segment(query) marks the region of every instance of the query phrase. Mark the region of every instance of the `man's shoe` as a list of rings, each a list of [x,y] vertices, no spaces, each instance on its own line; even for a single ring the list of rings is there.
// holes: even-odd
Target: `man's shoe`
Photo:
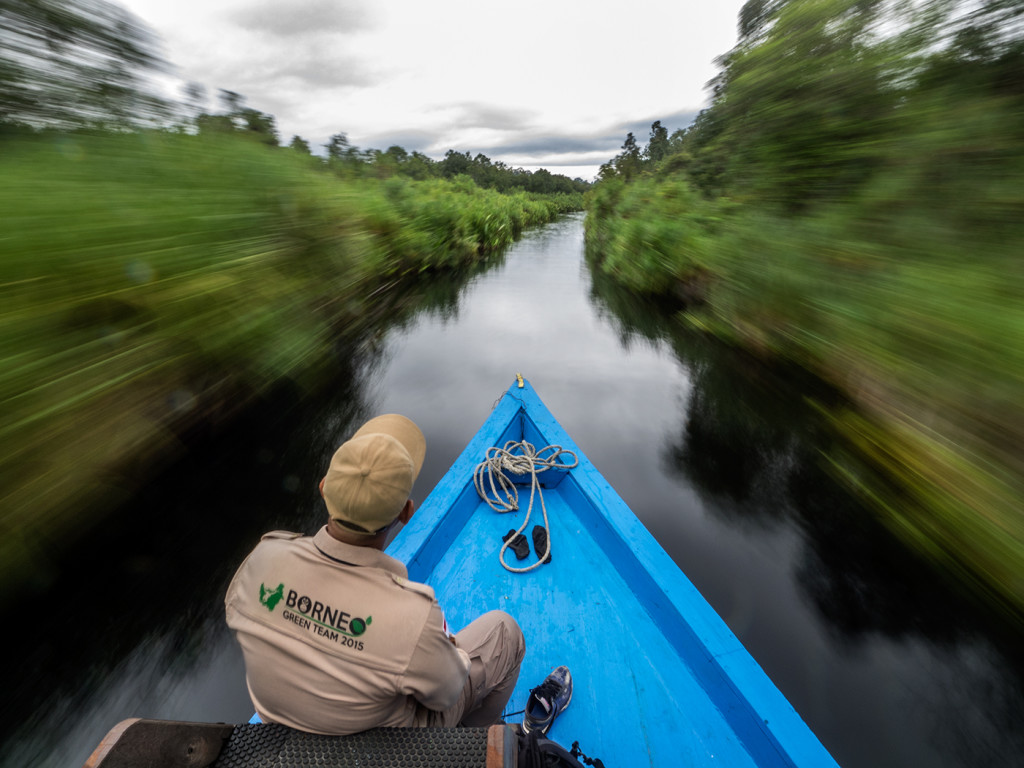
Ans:
[[[565,666],[557,666],[544,680],[541,685],[531,690],[526,706],[522,726],[524,732],[536,731],[542,734],[546,734],[557,716],[568,706],[572,698],[573,684],[569,669]]]

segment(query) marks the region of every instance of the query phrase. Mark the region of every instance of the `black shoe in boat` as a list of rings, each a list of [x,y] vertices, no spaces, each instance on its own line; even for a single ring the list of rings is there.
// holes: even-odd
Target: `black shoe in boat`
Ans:
[[[539,686],[531,690],[524,713],[522,728],[525,733],[536,731],[541,734],[546,734],[557,716],[568,706],[572,698],[573,684],[569,669],[565,666],[557,666]]]

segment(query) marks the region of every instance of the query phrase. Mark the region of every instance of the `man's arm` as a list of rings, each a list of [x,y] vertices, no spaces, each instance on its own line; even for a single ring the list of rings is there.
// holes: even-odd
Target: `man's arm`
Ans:
[[[428,709],[442,711],[454,705],[463,691],[470,667],[469,655],[455,645],[453,635],[448,634],[442,611],[435,600],[404,677],[404,693],[413,696]]]

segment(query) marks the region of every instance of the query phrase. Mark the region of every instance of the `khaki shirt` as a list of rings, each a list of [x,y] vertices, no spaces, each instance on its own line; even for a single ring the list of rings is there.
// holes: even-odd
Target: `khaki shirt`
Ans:
[[[261,719],[316,733],[344,735],[380,726],[426,725],[428,710],[446,710],[457,702],[467,680],[470,664],[468,654],[452,644],[444,618],[431,587],[408,581],[405,565],[378,550],[348,545],[331,537],[324,526],[314,537],[279,531],[266,534],[238,570],[229,587],[225,601],[227,621],[242,647],[250,696]]]

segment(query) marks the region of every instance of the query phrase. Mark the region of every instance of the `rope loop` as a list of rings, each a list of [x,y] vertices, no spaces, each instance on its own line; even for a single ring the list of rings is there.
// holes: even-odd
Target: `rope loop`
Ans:
[[[508,441],[502,448],[492,447],[486,451],[484,460],[474,469],[474,485],[479,495],[491,508],[500,513],[519,511],[518,489],[509,474],[521,477],[530,475],[531,494],[526,516],[521,526],[504,543],[499,553],[499,559],[503,567],[514,573],[528,572],[540,566],[551,551],[551,540],[548,517],[540,485],[539,474],[554,468],[571,469],[578,466],[578,458],[575,453],[556,445],[548,445],[538,451],[530,442]],[[535,498],[539,497],[547,535],[547,547],[543,556],[538,553],[538,562],[523,568],[509,566],[504,559],[505,552],[518,535],[527,528],[534,505]],[[572,457],[566,462],[562,457]]]

